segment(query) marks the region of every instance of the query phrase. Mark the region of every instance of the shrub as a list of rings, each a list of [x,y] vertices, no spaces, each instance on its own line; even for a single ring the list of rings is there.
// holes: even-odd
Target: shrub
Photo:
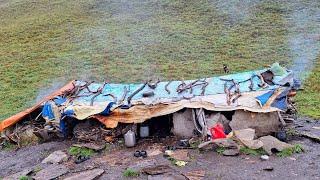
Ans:
[[[139,172],[129,168],[130,169],[127,169],[123,172],[123,176],[126,177],[137,177],[141,174]]]

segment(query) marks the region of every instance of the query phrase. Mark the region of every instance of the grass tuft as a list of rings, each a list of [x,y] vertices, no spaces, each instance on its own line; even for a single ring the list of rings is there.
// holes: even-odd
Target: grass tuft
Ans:
[[[123,172],[123,176],[126,177],[137,177],[141,174],[139,172],[129,168],[130,169],[127,169]]]
[[[21,176],[20,175],[19,180],[31,180],[31,178],[27,176]]]
[[[221,155],[223,154],[223,153],[226,149],[223,147],[217,147],[216,150],[217,153]]]
[[[177,160],[171,157],[168,157],[168,160],[172,163],[170,164],[175,165],[177,161]]]
[[[279,152],[275,154],[279,157],[287,157],[291,156],[295,153],[300,153],[304,152],[304,150],[302,146],[303,145],[297,144],[296,144],[291,148],[287,148],[283,150],[280,152]]]
[[[80,155],[84,157],[90,157],[95,153],[94,150],[87,148],[82,147],[78,147],[72,146],[71,148],[70,146],[69,153],[70,155],[75,156],[80,156]]]
[[[18,146],[8,141],[5,141],[1,146],[2,149],[6,151],[10,151],[16,149],[17,147]]]
[[[244,154],[249,155],[258,156],[267,154],[262,148],[258,149],[251,149],[247,147],[243,146],[240,148],[240,152]]]

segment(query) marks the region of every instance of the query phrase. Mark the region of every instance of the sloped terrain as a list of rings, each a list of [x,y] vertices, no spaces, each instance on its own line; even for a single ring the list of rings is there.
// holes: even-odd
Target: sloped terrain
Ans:
[[[0,113],[0,120],[4,119],[29,106],[37,100],[72,79],[87,79],[101,81],[105,79],[115,82],[140,82],[145,79],[158,77],[162,79],[188,79],[213,75],[222,73],[222,64],[227,64],[233,72],[249,70],[263,67],[277,61],[300,72],[311,69],[313,63],[318,55],[319,49],[320,25],[319,21],[320,3],[316,1],[263,1],[256,0],[236,1],[179,1],[161,0],[157,1],[129,0],[120,1],[114,0],[78,0],[74,1],[60,0],[0,0]]]

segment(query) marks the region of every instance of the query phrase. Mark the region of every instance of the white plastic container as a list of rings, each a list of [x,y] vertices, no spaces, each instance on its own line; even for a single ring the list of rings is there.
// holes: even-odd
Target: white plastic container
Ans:
[[[129,130],[124,136],[124,139],[126,147],[134,147],[136,143],[136,139],[135,134],[133,131]]]
[[[140,129],[140,137],[143,138],[150,136],[149,135],[149,126],[144,125],[146,126],[141,126]]]

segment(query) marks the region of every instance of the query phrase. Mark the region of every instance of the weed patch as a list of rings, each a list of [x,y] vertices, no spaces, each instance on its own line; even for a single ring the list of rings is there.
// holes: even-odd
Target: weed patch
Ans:
[[[201,142],[200,141],[196,141],[191,143],[190,142],[190,147],[194,149],[198,149],[198,145],[199,146]]]
[[[123,172],[123,176],[126,177],[137,177],[141,174],[139,172],[129,168],[130,169],[127,169]]]
[[[1,148],[5,151],[10,151],[15,149],[16,147],[17,149],[17,145],[14,144],[10,142],[6,141],[1,145]]]
[[[31,178],[27,176],[21,176],[20,175],[19,180],[31,180]]]
[[[168,157],[168,160],[172,163],[170,164],[175,165],[177,161],[177,160],[171,157]]]
[[[225,148],[223,147],[217,147],[216,150],[217,153],[221,155],[221,153],[222,155],[225,150]]]
[[[76,147],[72,146],[71,148],[70,146],[69,153],[70,155],[75,156],[91,157],[95,152],[91,149],[86,148],[82,147]]]
[[[296,144],[291,148],[287,148],[276,154],[279,157],[287,157],[291,156],[295,153],[300,153],[304,152],[304,150],[302,146],[303,145],[297,144]]]
[[[259,149],[251,149],[247,147],[243,146],[240,148],[240,152],[247,155],[251,155],[256,156],[268,154],[261,148]]]

